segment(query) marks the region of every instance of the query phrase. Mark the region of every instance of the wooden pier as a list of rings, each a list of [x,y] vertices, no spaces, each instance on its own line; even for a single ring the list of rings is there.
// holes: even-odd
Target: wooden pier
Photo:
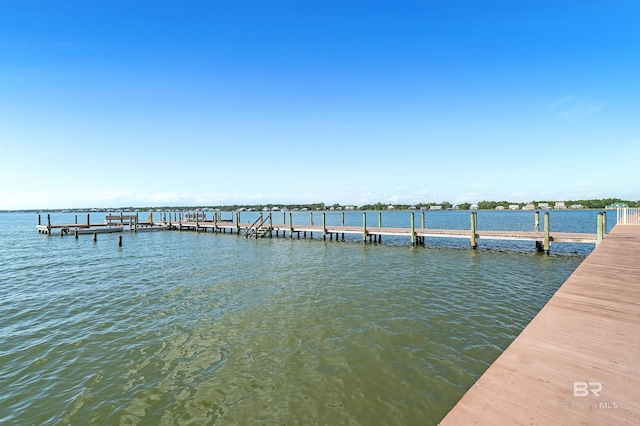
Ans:
[[[51,219],[49,213],[47,216],[47,225],[43,224],[41,216],[39,214],[37,229],[39,233],[50,235],[56,234],[61,236],[68,235],[89,234],[120,232],[128,228],[128,230],[133,232],[153,230],[167,230],[171,228],[168,224],[160,223],[154,223],[151,216],[149,221],[143,222],[139,221],[138,215],[126,215],[122,214],[116,215],[107,215],[103,223],[91,223],[91,218],[89,212],[86,217],[86,222],[79,222],[76,214],[74,223],[56,224],[51,224]]]
[[[274,224],[272,214],[262,215],[254,222],[241,223],[239,215],[233,220],[219,220],[215,215],[209,220],[204,216],[199,220],[174,221],[172,225],[173,229],[235,233],[249,237],[283,237],[296,238],[319,235],[325,240],[344,240],[345,235],[354,235],[361,236],[363,241],[381,242],[383,236],[398,236],[408,238],[413,245],[425,244],[426,238],[456,238],[469,239],[472,248],[476,248],[480,239],[493,240],[533,241],[538,251],[549,252],[551,243],[582,243],[599,244],[605,236],[606,224],[606,216],[604,212],[598,214],[597,233],[580,233],[550,232],[549,213],[544,213],[544,231],[512,231],[482,230],[478,229],[476,211],[470,214],[470,228],[466,230],[438,229],[424,228],[424,214],[422,218],[422,227],[416,227],[415,216],[411,214],[411,227],[405,228],[381,227],[381,219],[378,227],[367,225],[366,211],[363,215],[362,226],[345,226],[342,215],[342,225],[334,226],[326,225],[326,213],[321,213],[322,225],[315,225],[311,215],[309,224],[294,224],[290,214],[288,224],[285,215],[281,224]],[[535,229],[539,229],[539,216],[536,212]]]
[[[618,224],[567,280],[532,321],[472,387],[442,421],[441,425],[495,425],[499,424],[522,425],[640,425],[640,225],[622,225]]]
[[[535,215],[534,231],[514,231],[482,230],[478,229],[477,212],[470,212],[470,229],[433,229],[425,228],[424,212],[422,216],[421,227],[416,226],[414,213],[410,212],[410,228],[383,227],[380,213],[377,227],[367,224],[366,212],[363,212],[362,226],[345,226],[344,212],[342,216],[341,225],[327,225],[326,212],[321,212],[321,225],[314,224],[314,215],[310,213],[309,224],[294,224],[292,214],[284,214],[280,224],[274,223],[272,213],[262,214],[253,222],[241,222],[240,212],[235,212],[235,217],[223,220],[219,212],[209,217],[204,213],[196,213],[175,213],[161,214],[159,220],[154,220],[152,213],[146,222],[139,221],[138,215],[107,215],[104,223],[91,223],[89,213],[86,222],[78,223],[77,215],[74,224],[51,224],[50,215],[47,215],[47,224],[42,224],[40,215],[37,228],[40,233],[51,235],[56,234],[62,235],[84,233],[116,232],[126,230],[134,232],[157,230],[192,230],[200,232],[233,233],[247,237],[273,237],[306,238],[320,235],[324,239],[345,241],[345,235],[358,235],[365,241],[381,243],[384,236],[406,237],[414,245],[424,245],[427,238],[445,238],[468,239],[472,248],[477,248],[479,240],[533,241],[538,251],[550,252],[551,243],[578,243],[599,244],[605,236],[606,224],[606,216],[604,212],[598,214],[597,233],[579,233],[551,232],[548,212],[544,214],[543,231],[539,230],[540,226],[539,211]]]

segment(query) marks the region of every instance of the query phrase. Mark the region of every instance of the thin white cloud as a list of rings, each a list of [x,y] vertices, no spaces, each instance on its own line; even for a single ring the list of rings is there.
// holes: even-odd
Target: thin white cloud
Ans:
[[[551,101],[547,108],[547,111],[557,118],[559,118],[567,122],[574,122],[582,120],[597,114],[602,110],[602,105],[587,99],[582,99],[571,96],[565,96]]]

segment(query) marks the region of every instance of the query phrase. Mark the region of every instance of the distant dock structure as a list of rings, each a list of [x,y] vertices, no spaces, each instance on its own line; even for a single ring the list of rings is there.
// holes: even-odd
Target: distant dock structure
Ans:
[[[160,213],[160,218],[154,219],[152,212],[146,221],[141,221],[138,214],[109,214],[102,223],[92,223],[88,213],[85,221],[79,223],[77,214],[74,223],[52,224],[49,213],[44,224],[39,214],[37,229],[39,233],[50,235],[72,235],[127,231],[134,232],[170,230],[190,230],[198,232],[228,233],[250,238],[278,237],[303,238],[321,235],[324,240],[345,241],[345,235],[361,236],[363,242],[381,242],[384,236],[406,237],[412,245],[424,245],[427,238],[445,238],[468,239],[472,249],[478,248],[478,240],[531,241],[535,243],[536,250],[549,253],[552,243],[576,243],[599,244],[604,239],[606,232],[606,212],[600,212],[597,216],[597,233],[572,233],[551,231],[549,212],[544,213],[541,227],[540,212],[535,212],[533,231],[478,230],[477,212],[472,210],[468,229],[432,229],[425,227],[425,211],[420,212],[421,223],[416,225],[416,212],[410,210],[410,226],[402,228],[394,227],[384,227],[382,223],[382,213],[378,211],[378,227],[367,223],[367,215],[375,212],[363,212],[361,226],[345,226],[345,212],[328,212],[334,215],[341,214],[341,225],[327,225],[327,212],[320,212],[320,224],[315,223],[314,212],[310,212],[308,224],[294,223],[292,213],[260,212],[258,218],[251,222],[242,222],[241,211],[232,212],[232,217],[223,219],[221,212],[214,212],[210,215],[205,212],[180,212]],[[638,217],[637,212],[631,212],[626,217],[633,218]],[[280,224],[274,221],[274,216],[281,216]]]

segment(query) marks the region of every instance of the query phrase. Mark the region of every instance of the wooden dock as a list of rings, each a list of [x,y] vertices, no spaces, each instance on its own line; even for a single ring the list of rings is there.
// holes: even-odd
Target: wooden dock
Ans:
[[[76,235],[84,233],[116,232],[126,230],[133,232],[159,230],[186,230],[234,233],[248,237],[283,237],[296,238],[321,235],[324,239],[344,241],[346,235],[354,235],[361,236],[363,241],[380,242],[384,236],[406,237],[414,245],[424,245],[427,238],[456,238],[469,239],[472,248],[477,248],[479,240],[533,241],[538,251],[549,252],[551,243],[580,243],[599,244],[605,236],[606,224],[606,213],[598,213],[597,234],[582,233],[550,232],[549,213],[545,213],[543,231],[539,230],[539,213],[536,211],[534,231],[515,231],[479,230],[477,222],[477,212],[470,213],[470,229],[433,229],[425,228],[424,212],[422,214],[421,227],[416,226],[415,215],[411,212],[409,228],[383,227],[381,215],[377,227],[367,224],[366,212],[363,212],[363,220],[361,226],[344,226],[344,212],[342,216],[342,226],[326,225],[326,212],[321,212],[322,225],[315,225],[313,213],[310,213],[309,224],[294,224],[290,213],[288,223],[285,213],[281,224],[274,224],[272,213],[261,215],[253,222],[241,223],[240,212],[235,212],[235,218],[223,220],[218,212],[209,217],[204,213],[175,213],[172,221],[171,213],[162,215],[159,220],[154,220],[152,213],[146,222],[139,221],[138,215],[107,215],[104,223],[91,223],[89,213],[86,222],[78,223],[77,214],[74,224],[52,224],[48,214],[46,226],[38,216],[38,232],[49,235]]]
[[[344,217],[342,221],[343,225],[336,226],[326,225],[326,215],[322,213],[322,225],[314,225],[312,215],[309,224],[293,224],[290,215],[288,224],[285,216],[282,224],[274,224],[271,214],[262,216],[254,222],[241,223],[240,219],[219,221],[215,216],[208,220],[205,215],[199,220],[180,221],[171,223],[174,229],[184,229],[200,231],[223,232],[235,233],[246,236],[259,237],[270,236],[296,238],[318,235],[330,240],[344,240],[344,235],[354,235],[361,236],[364,241],[381,242],[383,236],[398,236],[408,238],[413,245],[424,244],[426,238],[456,238],[469,239],[472,248],[476,248],[480,239],[493,240],[531,241],[535,243],[537,250],[549,253],[551,243],[582,243],[599,244],[605,236],[606,222],[606,213],[598,213],[597,233],[580,233],[550,232],[549,213],[544,214],[544,229],[540,231],[512,231],[482,230],[478,229],[476,212],[472,212],[470,218],[470,228],[466,230],[452,229],[434,229],[424,228],[424,215],[422,221],[422,227],[416,227],[414,214],[411,215],[411,224],[410,228],[376,227],[367,225],[366,213],[363,214],[363,221],[361,226],[344,226]],[[535,229],[539,227],[539,217],[536,213]]]
[[[616,225],[603,241],[573,273],[532,321],[462,398],[441,422],[442,425],[495,425],[499,424],[530,425],[640,425],[640,225]]]

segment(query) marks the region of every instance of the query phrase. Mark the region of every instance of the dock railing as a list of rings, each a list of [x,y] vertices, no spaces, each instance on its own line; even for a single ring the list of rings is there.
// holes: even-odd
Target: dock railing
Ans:
[[[640,225],[640,208],[618,208],[617,211],[617,224],[624,225]]]

